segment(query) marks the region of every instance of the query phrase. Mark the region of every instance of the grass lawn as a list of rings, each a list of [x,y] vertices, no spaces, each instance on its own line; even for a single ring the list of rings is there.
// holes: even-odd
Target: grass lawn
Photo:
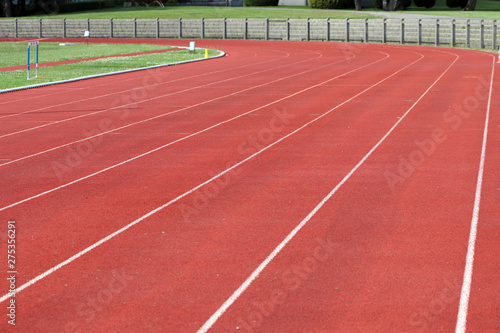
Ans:
[[[44,80],[27,80],[27,73],[25,69],[16,71],[0,72],[0,90],[5,89],[32,85],[49,82],[52,82],[93,75],[113,72],[176,62],[195,59],[203,58],[205,54],[204,49],[199,49],[191,55],[188,50],[172,51],[163,53],[124,57],[113,57],[64,65],[43,68],[39,68],[38,75]],[[45,61],[53,61],[62,60],[59,54],[47,59]],[[207,50],[210,57],[218,55],[220,51],[212,50]],[[109,44],[109,48],[116,48],[126,45]],[[89,44],[89,48],[93,46],[97,49],[104,44]],[[26,58],[26,50],[23,56],[23,65]],[[86,46],[83,42],[81,47]],[[0,43],[2,48],[4,43]],[[82,58],[87,56],[82,54]],[[40,51],[41,55],[44,52]]]
[[[134,18],[143,19],[162,18],[183,18],[187,19],[208,18],[288,18],[296,19],[301,18],[324,18],[341,19],[350,18],[354,19],[379,18],[366,12],[382,12],[378,9],[368,8],[361,12],[338,10],[324,10],[301,6],[255,7],[213,7],[168,5],[164,8],[156,7],[118,7],[99,10],[61,14],[55,14],[40,16],[21,17],[20,19],[43,18],[50,18],[59,19],[63,18],[74,19],[107,19],[111,18],[118,19],[129,19]],[[413,5],[400,13],[426,15],[450,16],[455,17],[468,18],[500,19],[500,0],[478,0],[475,11],[463,11],[459,8],[448,8],[445,0],[437,0],[435,6],[429,9],[417,7]]]
[[[344,11],[314,9],[307,7],[215,7],[189,6],[173,6],[169,5],[164,8],[158,7],[117,7],[91,11],[49,15],[24,17],[21,19],[42,18],[46,19],[49,18],[59,19],[63,18],[72,19],[84,19],[88,18],[95,19],[132,19],[130,18],[145,19],[157,18],[164,19],[173,19],[182,18],[186,19],[201,18],[289,18],[297,19],[310,18],[323,18],[342,19],[349,18],[358,19],[375,17],[366,13],[352,13]]]
[[[167,46],[144,44],[99,44],[89,43],[89,47],[84,43],[74,43],[77,45],[61,46],[58,43],[39,43],[39,63],[68,60],[120,54],[140,52],[171,48]],[[27,42],[4,42],[0,44],[0,67],[4,67],[21,65],[25,65],[27,61]],[[35,47],[31,47],[31,59],[35,60]]]
[[[445,16],[461,18],[472,18],[495,19],[500,20],[500,0],[478,0],[475,11],[464,11],[459,8],[450,8],[446,6],[446,0],[436,0],[436,3],[434,7],[427,9],[423,7],[416,7],[413,3],[406,11],[398,11],[397,13],[411,14],[426,15]],[[380,10],[376,9],[372,11],[382,11]]]

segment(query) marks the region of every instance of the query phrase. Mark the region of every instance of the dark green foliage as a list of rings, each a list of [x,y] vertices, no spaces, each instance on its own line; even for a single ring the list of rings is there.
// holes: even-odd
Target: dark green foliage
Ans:
[[[446,5],[451,8],[457,8],[455,7],[465,8],[468,2],[467,0],[446,0]]]
[[[326,9],[339,9],[354,8],[354,0],[310,0],[309,3],[310,4],[311,8]]]
[[[414,4],[418,7],[422,7],[429,8],[433,7],[435,4],[436,0],[414,0]]]
[[[249,7],[256,6],[277,6],[279,2],[279,0],[244,0],[244,5]]]
[[[115,5],[111,2],[103,1],[83,1],[81,2],[70,2],[59,6],[59,13],[65,13],[81,11],[86,11],[91,10],[100,9],[112,6]]]

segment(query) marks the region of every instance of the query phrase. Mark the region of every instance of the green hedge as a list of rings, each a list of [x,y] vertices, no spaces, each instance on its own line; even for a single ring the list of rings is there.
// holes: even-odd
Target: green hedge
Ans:
[[[414,0],[414,4],[418,7],[432,8],[435,5],[436,1],[437,0]]]
[[[258,6],[277,6],[279,2],[279,0],[244,0],[244,5],[249,7]]]
[[[455,7],[465,8],[468,2],[467,0],[446,0],[446,5],[450,8],[457,8]]]
[[[71,2],[59,6],[59,13],[65,13],[81,11],[85,11],[105,8],[108,7],[114,6],[115,5],[111,2],[103,1],[84,1],[80,2]]]
[[[326,9],[341,9],[354,8],[354,0],[310,0],[309,3],[311,8]]]

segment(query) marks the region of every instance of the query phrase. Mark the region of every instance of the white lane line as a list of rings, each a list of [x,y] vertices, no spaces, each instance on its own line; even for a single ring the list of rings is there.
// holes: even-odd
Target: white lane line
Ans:
[[[261,273],[266,267],[293,238],[307,223],[323,206],[358,169],[385,140],[404,119],[409,113],[422,99],[432,88],[448,71],[459,58],[457,55],[456,58],[446,69],[429,87],[405,113],[377,143],[334,188],[287,236],[268,256],[252,273],[243,283],[222,305],[205,323],[196,333],[203,333],[208,331],[224,313],[242,294]]]
[[[3,207],[0,210],[3,211],[29,201],[64,188],[94,176],[110,170],[148,155],[174,144],[185,140],[194,136],[210,130],[244,116],[253,112],[287,99],[322,85],[323,84],[364,68],[388,58],[388,54],[386,57],[373,62],[335,77],[313,86],[304,89],[285,97],[274,101],[244,113],[211,126],[187,136],[181,138],[136,156],[93,173],[54,188]],[[1,165],[12,163],[8,162]],[[332,66],[332,63],[328,64]]]
[[[224,80],[216,81],[206,84],[198,86],[185,89],[180,91],[158,96],[151,98],[133,102],[117,106],[107,109],[84,114],[73,117],[67,118],[62,120],[54,121],[50,124],[41,125],[10,133],[6,134],[0,135],[0,138],[2,138],[24,133],[27,132],[46,127],[50,125],[59,124],[64,123],[69,121],[86,117],[93,115],[98,114],[125,107],[130,105],[134,105],[162,98],[165,98],[169,96],[183,93],[198,89],[204,88],[224,82],[243,78],[244,77],[255,75],[263,72],[276,70],[276,68],[285,67],[290,65],[282,65],[284,66],[275,67],[270,69],[254,72],[236,77],[232,77]],[[52,108],[56,106],[49,106],[36,110],[39,111]],[[88,101],[94,99],[101,97],[92,97],[79,101]],[[75,102],[68,102],[58,105],[57,107],[68,104],[72,104]],[[129,91],[136,90],[144,89],[143,87],[130,89]],[[297,63],[305,62],[310,61],[313,59],[308,59]],[[104,96],[109,96],[117,93],[111,93]]]
[[[57,265],[17,288],[15,293],[17,293],[23,290],[68,264],[130,228],[135,225],[185,197],[202,187],[227,173],[270,148],[318,120],[324,117],[335,110],[340,107],[369,90],[378,85],[422,59],[422,57],[399,70],[370,87],[350,98],[318,117],[312,120],[290,133],[271,144],[211,178],[172,200],[146,214],[134,221],[111,234],[90,246]],[[388,54],[387,57],[379,60],[338,76],[337,78],[345,75],[386,59],[390,56]],[[0,303],[8,299],[11,295],[7,294],[0,297]],[[336,79],[334,78],[331,79],[324,82],[326,82]],[[313,89],[310,87],[304,90]],[[217,124],[212,127],[218,126]]]
[[[280,61],[290,56],[287,54],[283,58],[273,59],[249,64],[228,69],[221,70],[195,75],[188,76],[173,80],[145,86],[140,88],[148,88],[180,81],[187,80],[204,76],[210,76],[215,74],[253,66],[261,65],[269,62]],[[66,103],[22,112],[0,116],[0,118],[11,117],[39,111],[47,108],[60,106],[77,103],[84,101],[105,97],[128,92],[134,90],[141,89],[139,88],[132,88],[108,94],[105,94],[86,99],[76,100]],[[147,75],[145,75],[128,79],[121,79],[120,83],[131,81],[141,81],[152,76],[152,74],[146,71]],[[106,82],[105,84],[91,85],[81,88],[75,88],[81,91],[91,89],[95,89],[96,87],[109,86]],[[0,102],[1,104],[15,103],[26,100],[23,97],[22,99]],[[33,97],[36,98],[44,98],[51,95],[56,95],[62,93],[58,91],[57,92]],[[62,86],[57,90],[69,89]],[[161,74],[169,74],[167,71]],[[314,57],[309,60],[315,59]],[[166,69],[164,67],[160,69]],[[56,87],[55,85],[50,87]]]
[[[94,138],[103,136],[103,135],[150,121],[183,111],[190,109],[222,99],[243,93],[244,92],[264,86],[284,80],[292,77],[297,76],[342,62],[349,60],[353,58],[349,58],[318,67],[313,68],[302,72],[297,73],[258,85],[243,89],[233,93],[222,96],[196,104],[181,108],[173,111],[148,118],[106,131],[101,132],[92,136],[86,136],[85,138],[67,143],[54,147],[29,155],[24,156],[13,160],[7,163],[0,164],[0,167],[14,163],[50,152],[58,149],[82,142],[90,140]],[[170,95],[164,95],[150,99],[157,99],[165,97]],[[113,108],[118,109],[127,105],[123,105]],[[301,61],[296,64],[308,61],[311,60]],[[112,109],[110,109],[99,112],[104,112]],[[252,74],[258,73],[257,71]],[[189,88],[184,91],[190,90]],[[132,104],[137,104],[133,102]]]
[[[475,245],[476,241],[481,197],[482,186],[486,153],[491,101],[495,69],[495,57],[493,57],[493,62],[491,75],[490,88],[485,121],[480,161],[476,187],[474,205],[467,251],[465,268],[458,312],[455,333],[463,333],[466,331],[467,315],[471,288],[475,249]]]

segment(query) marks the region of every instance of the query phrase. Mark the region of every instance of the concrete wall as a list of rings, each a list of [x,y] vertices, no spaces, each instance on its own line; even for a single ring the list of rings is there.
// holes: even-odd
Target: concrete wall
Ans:
[[[428,45],[439,45],[468,47],[486,49],[497,49],[499,45],[498,34],[498,24],[496,20],[406,19],[348,19],[344,20],[334,19],[137,19],[93,19],[89,20],[65,19],[51,19],[15,20],[0,20],[0,37],[47,38],[83,37],[84,31],[89,29],[91,38],[191,38],[231,39],[303,40],[350,42],[390,43]]]

